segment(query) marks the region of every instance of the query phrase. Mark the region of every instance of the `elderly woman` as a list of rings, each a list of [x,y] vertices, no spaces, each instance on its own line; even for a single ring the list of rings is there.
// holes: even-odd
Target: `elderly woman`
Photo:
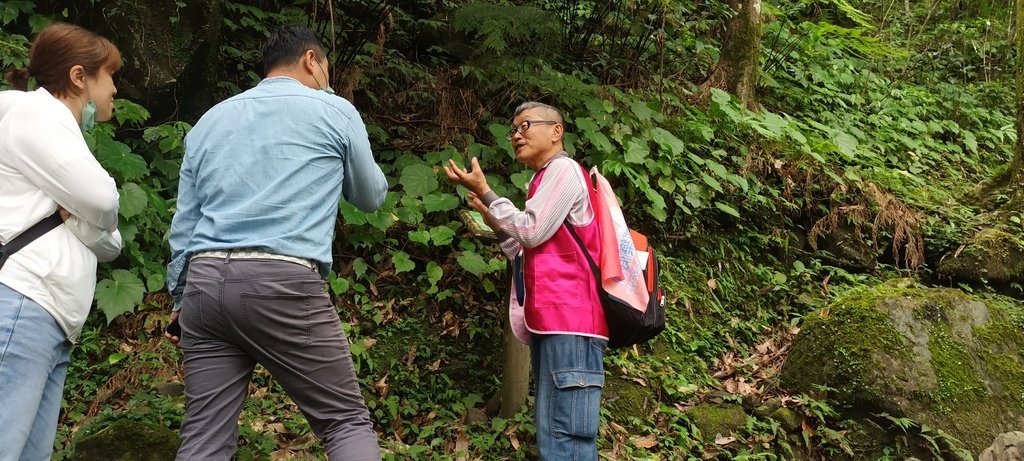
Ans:
[[[43,29],[35,38],[29,52],[29,69],[9,72],[7,78],[17,90],[0,92],[0,244],[6,245],[39,222],[49,219],[53,227],[1,262],[0,273],[0,460],[49,460],[51,456],[70,351],[83,326],[94,296],[97,260],[108,261],[116,258],[121,246],[118,224],[118,194],[114,181],[91,154],[81,133],[98,121],[110,120],[116,89],[111,75],[121,69],[121,54],[110,41],[81,27],[57,22]],[[30,77],[36,81],[38,89],[25,91]]]

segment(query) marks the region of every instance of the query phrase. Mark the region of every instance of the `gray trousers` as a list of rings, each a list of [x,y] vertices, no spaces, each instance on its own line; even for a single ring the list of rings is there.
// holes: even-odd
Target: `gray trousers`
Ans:
[[[308,267],[286,261],[209,258],[198,258],[190,262],[179,321],[182,328],[180,345],[184,354],[186,413],[180,432],[181,444],[176,459],[190,461],[229,460],[237,450],[238,430],[237,421],[246,397],[251,375],[257,363],[262,364],[281,385],[307,418],[315,435],[324,441],[328,458],[333,461],[380,460],[379,446],[369,413],[362,397],[345,335],[319,275]]]

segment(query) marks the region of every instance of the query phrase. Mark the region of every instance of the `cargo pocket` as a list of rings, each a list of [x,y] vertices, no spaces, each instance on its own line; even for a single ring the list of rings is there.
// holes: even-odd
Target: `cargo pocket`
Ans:
[[[594,438],[598,435],[601,394],[605,379],[603,372],[585,370],[553,371],[553,377],[556,393],[551,400],[551,434],[557,437]]]
[[[283,351],[293,350],[307,346],[311,341],[311,296],[300,294],[264,294],[241,292],[241,301],[244,318],[253,341],[264,346]]]

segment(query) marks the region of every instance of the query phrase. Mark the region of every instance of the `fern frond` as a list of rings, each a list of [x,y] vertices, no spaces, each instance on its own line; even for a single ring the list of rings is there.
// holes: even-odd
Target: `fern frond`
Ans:
[[[507,4],[494,4],[486,2],[473,2],[464,6],[454,13],[451,22],[453,30],[467,34],[480,41],[477,54],[498,54],[510,51],[520,54],[533,54],[535,47],[547,45],[558,38],[558,20],[551,13],[532,6],[519,6]]]

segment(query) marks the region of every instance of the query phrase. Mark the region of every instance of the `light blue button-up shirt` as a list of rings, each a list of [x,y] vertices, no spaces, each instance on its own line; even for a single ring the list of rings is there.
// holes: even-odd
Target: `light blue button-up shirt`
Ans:
[[[185,138],[185,156],[181,167],[177,205],[170,232],[171,261],[168,265],[167,284],[178,310],[189,259],[198,251],[255,248],[273,253],[318,261],[321,275],[328,273],[332,261],[331,246],[340,197],[364,211],[374,211],[384,202],[388,183],[373,158],[365,126],[354,106],[343,98],[309,88],[289,76],[264,79],[255,87],[217,104],[204,115]]]

